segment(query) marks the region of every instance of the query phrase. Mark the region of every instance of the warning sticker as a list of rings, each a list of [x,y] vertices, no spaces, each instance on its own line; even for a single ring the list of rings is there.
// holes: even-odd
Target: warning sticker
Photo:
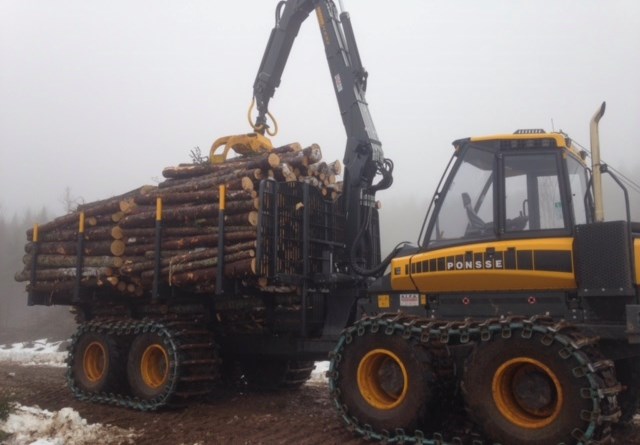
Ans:
[[[381,308],[389,308],[390,306],[390,299],[389,295],[383,294],[385,295],[378,295],[378,307]]]
[[[406,306],[404,307],[415,306],[419,306],[420,304],[420,299],[419,294],[400,294],[399,296],[400,306]]]

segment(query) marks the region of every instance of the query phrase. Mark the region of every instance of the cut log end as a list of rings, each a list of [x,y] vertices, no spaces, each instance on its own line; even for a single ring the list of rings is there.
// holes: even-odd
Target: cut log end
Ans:
[[[117,257],[118,257],[122,256],[125,252],[125,245],[124,241],[120,240],[114,240],[111,244],[110,248],[111,254]]]
[[[114,240],[118,240],[122,239],[124,235],[123,232],[122,228],[118,226],[113,226],[111,229],[111,236]]]
[[[258,212],[256,211],[250,211],[248,215],[248,222],[254,227],[258,225]]]
[[[270,153],[267,158],[267,162],[270,167],[272,168],[276,168],[280,163],[280,157],[275,153]]]
[[[241,178],[241,184],[242,190],[250,192],[254,190],[254,184],[250,177],[246,176],[245,176]]]

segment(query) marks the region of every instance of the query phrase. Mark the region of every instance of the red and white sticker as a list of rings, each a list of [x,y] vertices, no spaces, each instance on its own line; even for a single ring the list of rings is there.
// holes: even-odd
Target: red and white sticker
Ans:
[[[400,294],[399,297],[400,306],[411,307],[415,306],[419,306],[420,302],[419,294]]]

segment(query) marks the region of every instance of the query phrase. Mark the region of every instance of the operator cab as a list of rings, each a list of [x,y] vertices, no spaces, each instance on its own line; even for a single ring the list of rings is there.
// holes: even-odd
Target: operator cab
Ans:
[[[592,199],[589,190],[589,172],[584,162],[584,154],[574,149],[569,138],[560,133],[547,133],[542,130],[520,130],[513,134],[463,139],[454,142],[455,152],[430,208],[421,237],[423,249],[429,250],[484,240],[493,240],[521,238],[571,236],[575,225],[591,222],[593,213]]]

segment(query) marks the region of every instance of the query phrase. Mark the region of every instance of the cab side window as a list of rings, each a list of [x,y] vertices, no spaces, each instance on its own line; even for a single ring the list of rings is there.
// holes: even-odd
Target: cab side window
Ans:
[[[588,179],[585,168],[581,163],[572,157],[567,157],[567,164],[571,195],[571,199],[574,215],[574,220],[576,224],[584,224],[588,222],[587,211],[591,202],[591,197],[588,186]]]
[[[504,227],[506,233],[535,230],[561,229],[565,227],[565,218],[559,179],[557,159],[555,153],[530,155],[522,154],[505,155],[504,160],[504,202],[505,216]]]

